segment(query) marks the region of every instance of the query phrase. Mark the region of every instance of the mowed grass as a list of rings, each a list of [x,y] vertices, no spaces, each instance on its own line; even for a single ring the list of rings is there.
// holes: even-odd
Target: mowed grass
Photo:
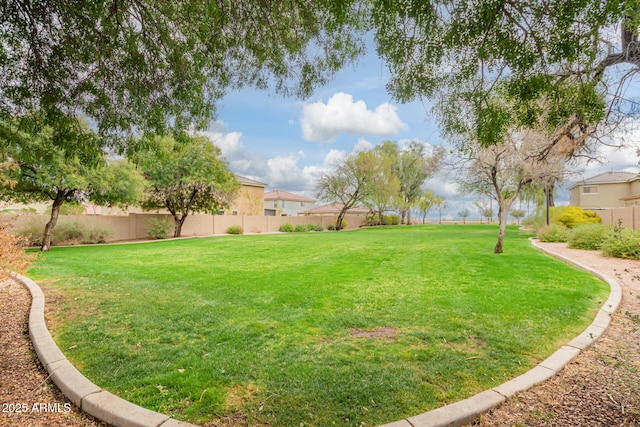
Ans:
[[[607,285],[532,248],[526,234],[510,228],[503,255],[492,254],[497,227],[458,225],[365,229],[351,232],[232,236],[129,245],[53,248],[42,264],[28,274],[61,298],[54,328],[55,340],[70,360],[91,380],[127,400],[196,424],[217,420],[222,423],[279,426],[375,425],[393,421],[465,398],[503,382],[531,368],[584,329],[608,295]]]

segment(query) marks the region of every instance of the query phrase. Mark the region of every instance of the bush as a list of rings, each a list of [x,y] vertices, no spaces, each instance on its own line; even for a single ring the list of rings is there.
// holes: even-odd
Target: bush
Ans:
[[[294,231],[294,227],[289,223],[284,223],[286,224],[282,224],[279,229],[280,232],[292,232]]]
[[[569,235],[569,230],[565,226],[556,224],[551,224],[551,225],[538,228],[537,233],[538,239],[542,242],[567,242]]]
[[[346,229],[348,225],[347,221],[343,219],[341,222],[341,226],[340,229]],[[333,220],[334,230],[337,228],[337,219]]]
[[[172,232],[175,228],[174,221],[169,218],[151,218],[147,230],[147,234],[149,238],[156,239],[164,239],[168,237]]]
[[[243,234],[243,229],[241,226],[237,225],[233,225],[228,228],[226,232],[229,234],[240,235],[238,234]]]
[[[26,239],[22,236],[14,233],[11,226],[4,223],[0,223],[0,281],[9,277],[11,271],[15,271],[21,273],[25,271],[36,258],[39,254],[32,252],[25,252],[25,247],[28,243]]]
[[[80,243],[83,241],[84,237],[87,233],[86,226],[78,221],[61,221],[56,224],[51,233],[51,245],[72,245]]]
[[[640,235],[629,229],[627,229],[618,224],[607,237],[602,246],[603,255],[627,259],[640,260]]]
[[[573,206],[565,206],[554,209],[553,222],[556,223],[561,224],[569,228],[582,224],[596,224],[601,223],[601,218],[593,211],[589,210],[585,210],[579,207]]]
[[[603,244],[611,230],[611,227],[600,224],[583,224],[577,226],[571,230],[567,241],[570,248],[590,250],[600,250]]]
[[[29,246],[41,246],[46,220],[41,216],[39,217],[35,217],[31,219],[26,223],[16,230],[16,234],[17,234],[23,237]]]
[[[101,225],[97,224],[90,229],[86,231],[85,236],[83,236],[82,243],[90,244],[105,243],[107,242],[109,238],[113,236],[113,230],[107,228]]]
[[[324,227],[322,225],[310,224],[308,227],[309,230],[312,231],[320,232],[324,231]]]
[[[306,232],[310,230],[306,224],[297,224],[294,229],[294,232]]]
[[[335,229],[335,225],[334,224],[330,224],[327,226],[327,230],[332,231],[336,230]]]
[[[398,215],[390,215],[391,225],[399,225],[401,222],[401,217]]]

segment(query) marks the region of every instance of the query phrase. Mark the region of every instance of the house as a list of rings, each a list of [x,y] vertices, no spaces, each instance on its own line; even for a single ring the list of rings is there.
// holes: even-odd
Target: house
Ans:
[[[301,212],[310,209],[316,205],[316,200],[291,193],[281,190],[274,190],[264,194],[264,214],[267,216],[296,216]]]
[[[267,184],[251,179],[242,176],[236,175],[236,179],[240,182],[241,186],[235,198],[227,209],[218,212],[219,215],[256,215],[260,216],[264,215],[264,190]],[[129,213],[144,213],[145,211],[138,206],[131,206],[124,210],[117,207],[113,207],[97,206],[85,203],[83,204],[85,211],[84,213],[90,215],[126,215]],[[158,209],[158,212],[166,213],[166,209]]]
[[[230,205],[228,209],[225,210],[224,214],[229,215],[255,215],[260,216],[264,215],[264,190],[267,184],[238,175],[236,177],[240,183],[241,187],[236,197]]]
[[[337,216],[341,211],[344,205],[339,203],[332,203],[316,207],[300,213],[301,215],[310,216]],[[370,213],[370,209],[362,207],[354,207],[346,211],[348,215],[352,215],[366,217],[366,215]]]
[[[628,172],[611,172],[605,172],[576,183],[569,188],[570,192],[570,205],[581,207],[585,209],[596,209],[617,208],[638,205],[640,205],[640,174]]]

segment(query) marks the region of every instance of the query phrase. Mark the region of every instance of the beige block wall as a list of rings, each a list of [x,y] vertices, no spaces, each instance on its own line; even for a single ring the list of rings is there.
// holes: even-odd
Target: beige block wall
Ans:
[[[238,225],[242,227],[245,233],[256,233],[277,232],[282,224],[288,223],[293,225],[302,224],[312,224],[327,226],[334,223],[334,217],[303,216],[295,217],[276,217],[236,215],[219,215],[198,214],[188,216],[182,228],[182,237],[197,236],[208,236],[214,234],[225,234],[230,226]],[[89,227],[100,226],[112,231],[111,241],[135,240],[148,238],[147,231],[152,219],[166,218],[172,220],[171,216],[166,214],[146,213],[132,213],[126,216],[110,216],[92,215],[70,216],[61,215],[58,222],[77,221]],[[36,222],[44,231],[44,224],[50,219],[45,215],[7,215],[0,217],[0,221],[10,222],[15,228],[19,229],[31,222]],[[364,216],[347,215],[345,219],[347,223],[347,229],[357,229],[366,221]]]

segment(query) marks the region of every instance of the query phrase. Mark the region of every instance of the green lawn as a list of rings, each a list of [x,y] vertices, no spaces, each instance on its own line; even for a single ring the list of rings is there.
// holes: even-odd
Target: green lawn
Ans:
[[[30,276],[62,297],[54,331],[56,342],[72,362],[91,380],[124,398],[151,409],[196,423],[226,419],[273,426],[376,425],[413,415],[464,398],[501,383],[531,368],[584,329],[608,295],[607,285],[531,248],[526,234],[510,228],[502,255],[492,254],[497,234],[496,226],[457,226],[398,227],[339,232],[236,236],[111,246],[53,248],[41,265],[29,271]],[[357,336],[359,331],[386,331],[383,337]]]

